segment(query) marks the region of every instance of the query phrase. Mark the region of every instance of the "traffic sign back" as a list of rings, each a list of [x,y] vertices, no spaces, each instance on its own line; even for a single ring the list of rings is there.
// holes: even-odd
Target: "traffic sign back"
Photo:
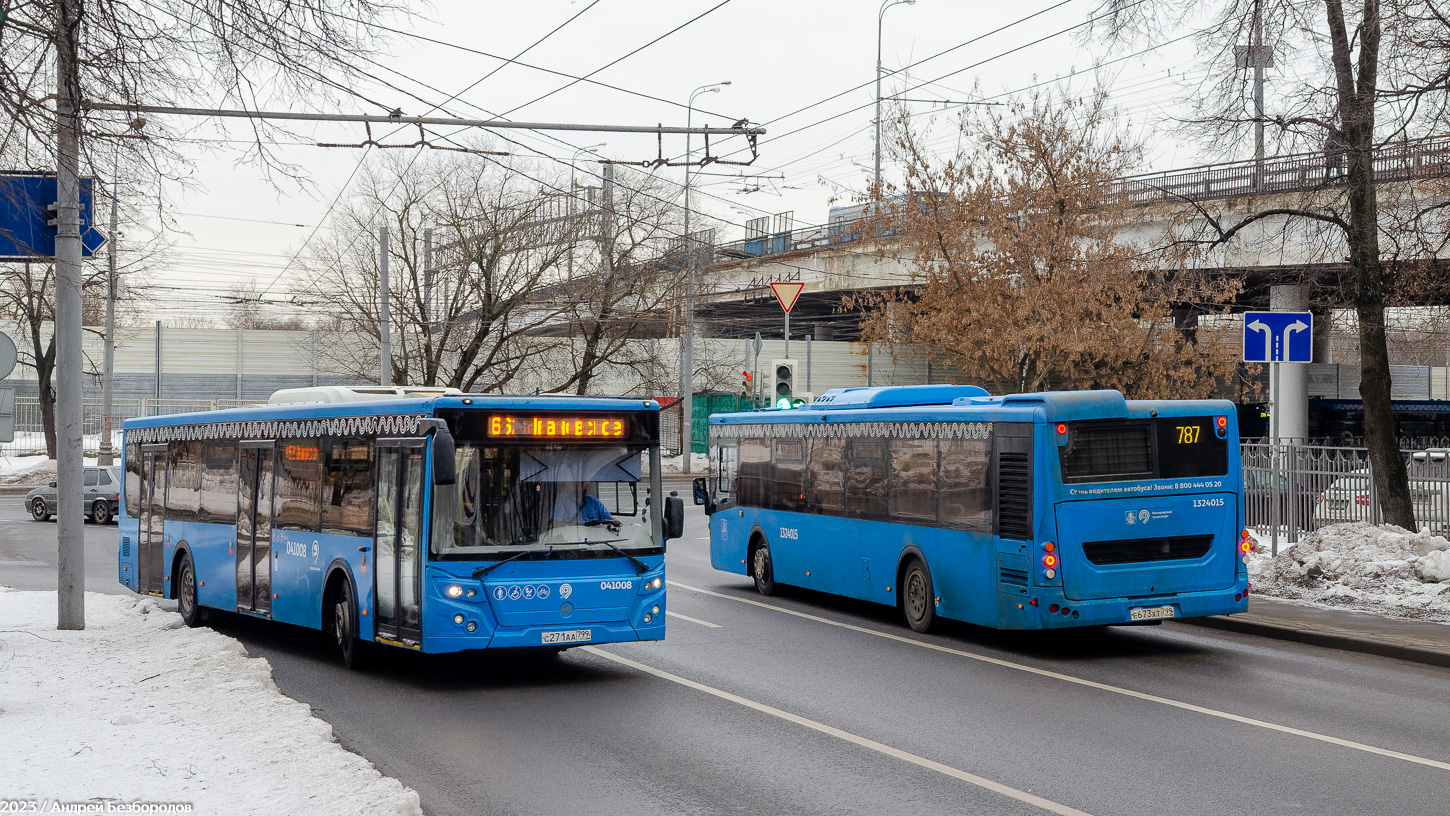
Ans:
[[[1313,317],[1311,312],[1248,312],[1244,314],[1243,359],[1247,362],[1286,362],[1307,363],[1312,362]]]
[[[0,174],[0,261],[36,261],[55,257],[56,227],[46,225],[49,218],[48,206],[57,202],[57,180],[55,174],[19,172]],[[80,225],[82,240],[82,257],[90,257],[104,242],[104,238],[92,225],[93,180],[85,177],[80,182]]]

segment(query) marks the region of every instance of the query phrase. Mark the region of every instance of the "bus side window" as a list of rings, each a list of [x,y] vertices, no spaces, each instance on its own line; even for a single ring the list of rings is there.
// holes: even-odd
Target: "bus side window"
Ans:
[[[887,498],[889,483],[887,444],[885,439],[871,438],[867,439],[848,439],[846,447],[846,506],[849,516],[872,520],[888,521]]]
[[[196,521],[200,511],[200,490],[201,442],[189,441],[171,442],[169,450],[170,459],[166,505],[166,516],[167,520],[186,521]]]
[[[934,439],[898,438],[889,441],[892,476],[889,497],[889,508],[892,519],[906,522],[937,521],[937,445]]]
[[[807,507],[810,512],[831,516],[844,515],[845,503],[844,459],[845,443],[844,438],[811,438],[810,443],[807,486]]]
[[[279,456],[275,482],[275,499],[274,524],[276,528],[309,532],[318,532],[320,519],[320,496],[323,467],[319,439],[278,439],[276,445]]]
[[[371,536],[374,498],[373,467],[373,445],[369,439],[332,437],[330,441],[322,487],[322,533],[334,534]]]
[[[126,513],[129,518],[139,518],[140,504],[140,472],[141,464],[139,444],[135,442],[127,442],[124,449],[125,467],[124,484]]]
[[[727,503],[734,499],[736,491],[736,483],[738,472],[738,447],[733,442],[717,445],[713,449],[713,459],[711,467],[712,490],[713,502],[718,505]]]
[[[205,441],[203,445],[203,456],[201,476],[201,496],[199,520],[212,523],[235,524],[237,511],[238,473],[237,443],[225,441]]]
[[[943,439],[940,443],[940,522],[948,527],[989,534],[993,531],[992,497],[989,482],[989,440]]]
[[[805,465],[804,440],[777,439],[773,442],[774,452],[771,485],[771,507],[776,510],[799,511],[804,509],[803,481]]]
[[[740,451],[738,489],[738,501],[741,506],[765,508],[770,507],[767,489],[770,472],[771,450],[770,440],[762,439],[745,439],[740,442]]]

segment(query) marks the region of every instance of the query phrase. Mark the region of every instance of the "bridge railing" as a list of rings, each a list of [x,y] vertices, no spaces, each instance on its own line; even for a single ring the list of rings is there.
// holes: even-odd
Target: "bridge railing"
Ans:
[[[1344,185],[1346,176],[1344,156],[1321,151],[1268,158],[1260,165],[1255,159],[1127,177],[1113,181],[1114,191],[1127,196],[1134,204],[1144,206],[1156,203],[1221,199],[1254,195],[1308,192]],[[855,242],[861,239],[853,220],[839,220],[830,224],[809,226],[776,234],[760,235],[716,246],[717,255],[733,258],[759,258],[794,251]],[[1450,176],[1450,136],[1386,145],[1375,151],[1374,164],[1377,182],[1406,181]]]

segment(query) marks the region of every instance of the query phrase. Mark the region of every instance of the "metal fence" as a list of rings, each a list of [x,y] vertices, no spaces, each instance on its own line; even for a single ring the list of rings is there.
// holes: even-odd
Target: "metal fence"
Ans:
[[[1241,445],[1247,525],[1269,539],[1275,553],[1279,542],[1295,543],[1302,534],[1337,522],[1362,521],[1377,524],[1384,522],[1366,448],[1257,443]],[[1432,449],[1404,452],[1409,473],[1411,498],[1418,528],[1441,535],[1450,530],[1450,449]]]
[[[213,410],[258,405],[262,402],[230,399],[116,399],[112,401],[111,424],[113,437],[113,448],[119,449],[121,437],[120,426],[124,420],[136,417]],[[0,444],[0,458],[44,455],[47,453],[40,405],[37,397],[17,397],[15,401],[15,436],[13,441]],[[87,456],[94,456],[99,449],[104,426],[103,402],[98,399],[87,399],[84,404],[83,415],[84,448]]]

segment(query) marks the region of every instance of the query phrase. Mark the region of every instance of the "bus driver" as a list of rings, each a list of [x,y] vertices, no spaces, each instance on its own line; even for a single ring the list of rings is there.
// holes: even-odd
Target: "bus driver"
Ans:
[[[592,485],[586,482],[560,482],[550,519],[550,526],[604,524],[613,532],[618,532],[621,526],[604,505],[591,491]]]

